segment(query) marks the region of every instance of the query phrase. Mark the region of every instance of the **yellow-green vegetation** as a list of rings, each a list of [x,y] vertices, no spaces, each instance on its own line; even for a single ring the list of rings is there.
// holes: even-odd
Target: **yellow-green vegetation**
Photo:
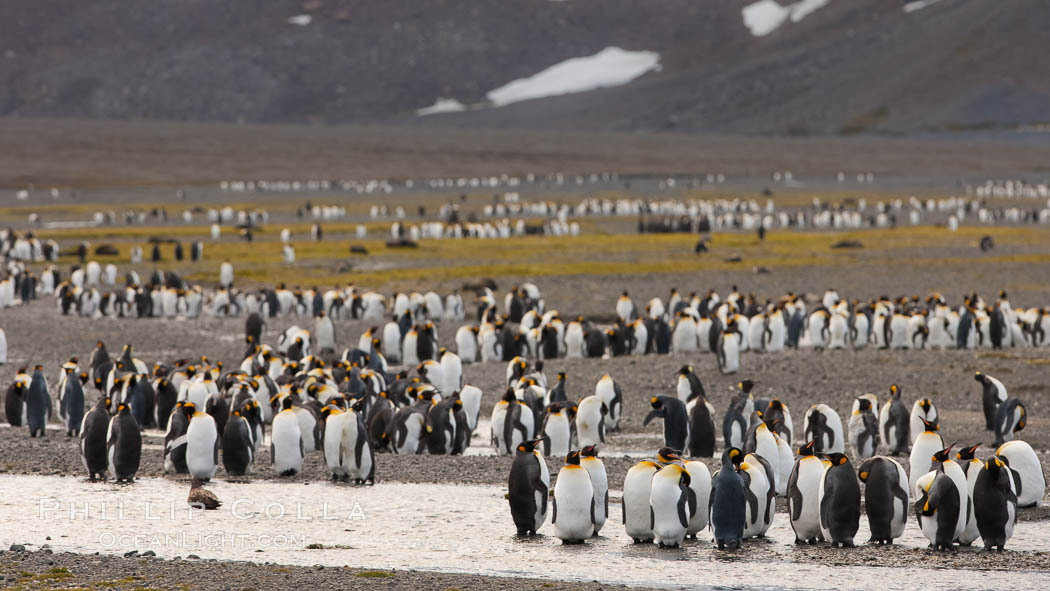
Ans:
[[[293,233],[296,263],[284,264],[278,226],[272,225],[252,242],[239,241],[227,227],[224,238],[214,243],[207,239],[208,226],[82,228],[40,231],[41,238],[52,238],[64,245],[63,266],[75,262],[71,246],[81,240],[115,245],[118,256],[91,256],[103,264],[113,262],[125,268],[132,245],[142,245],[146,261],[139,272],[151,270],[149,235],[182,239],[186,259],[180,263],[173,261],[173,245],[163,244],[161,269],[174,269],[190,281],[205,283],[217,281],[219,262],[228,259],[234,262],[237,281],[328,286],[350,283],[380,287],[390,282],[466,280],[482,277],[629,274],[712,271],[740,269],[863,264],[892,264],[906,258],[911,265],[953,264],[1050,263],[1050,254],[1035,247],[1050,242],[1050,232],[1043,228],[963,227],[954,233],[932,225],[842,232],[772,230],[761,243],[753,233],[714,233],[708,253],[694,254],[693,248],[700,236],[687,234],[624,234],[597,223],[589,223],[585,233],[576,237],[523,236],[497,240],[422,240],[417,248],[390,248],[384,243],[388,222],[367,223],[372,239],[354,240],[355,223],[325,223],[325,241],[309,241],[309,223],[287,225]],[[197,263],[188,262],[190,241],[205,240],[204,259]],[[975,247],[982,236],[991,235],[999,246],[992,253],[984,254]],[[843,240],[861,241],[863,249],[831,249],[832,244]],[[351,255],[350,244],[366,247],[368,255]]]
[[[354,574],[356,577],[367,578],[386,578],[395,577],[394,573],[386,571],[362,571]]]

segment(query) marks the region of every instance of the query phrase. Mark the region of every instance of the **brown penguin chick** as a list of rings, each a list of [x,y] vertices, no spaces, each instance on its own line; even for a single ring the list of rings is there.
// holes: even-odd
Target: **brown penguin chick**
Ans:
[[[213,510],[218,508],[222,504],[212,492],[203,488],[202,481],[195,477],[192,479],[190,492],[187,501],[191,506],[202,507],[206,510]]]

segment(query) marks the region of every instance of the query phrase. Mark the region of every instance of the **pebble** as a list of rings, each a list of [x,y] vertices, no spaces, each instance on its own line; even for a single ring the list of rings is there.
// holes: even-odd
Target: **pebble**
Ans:
[[[20,544],[12,544],[10,547],[10,551],[17,552],[25,552],[26,550],[25,546]]]

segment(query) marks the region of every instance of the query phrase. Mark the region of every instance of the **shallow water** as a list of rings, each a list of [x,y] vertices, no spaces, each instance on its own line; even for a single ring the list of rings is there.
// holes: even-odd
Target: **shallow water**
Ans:
[[[186,508],[187,483],[161,479],[142,479],[132,485],[93,483],[71,477],[3,476],[0,483],[9,494],[0,497],[0,544],[23,543],[36,547],[47,543],[57,551],[117,553],[152,550],[165,558],[194,554],[202,558],[290,564],[412,569],[663,586],[897,589],[915,588],[919,581],[925,589],[1039,588],[1045,584],[1045,572],[937,571],[916,567],[835,566],[829,562],[794,562],[794,538],[785,514],[778,514],[767,539],[749,542],[742,551],[730,554],[713,550],[707,536],[678,550],[661,550],[652,545],[633,545],[622,530],[620,504],[610,504],[610,518],[600,537],[580,546],[563,546],[552,536],[516,539],[502,487],[382,483],[368,487],[315,483],[255,481],[248,484],[217,481],[208,486],[225,503],[218,511],[196,512]],[[1045,523],[1020,523],[1007,547],[1015,551],[1050,551]],[[900,546],[924,549],[928,543],[911,521]],[[868,539],[865,519],[856,540]],[[325,549],[307,549],[310,544],[322,544]],[[551,533],[549,521],[540,532]],[[965,564],[965,553],[959,552],[960,564]]]

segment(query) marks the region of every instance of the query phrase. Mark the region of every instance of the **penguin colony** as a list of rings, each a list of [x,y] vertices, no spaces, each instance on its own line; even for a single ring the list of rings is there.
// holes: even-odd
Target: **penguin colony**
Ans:
[[[721,424],[724,443],[720,468],[712,476],[704,462],[684,459],[714,456],[714,413],[698,376],[686,365],[675,374],[677,396],[653,396],[646,421],[663,418],[665,445],[654,458],[642,460],[629,469],[622,484],[622,524],[635,543],[655,542],[662,547],[675,547],[708,527],[718,548],[737,548],[748,538],[763,537],[773,523],[776,497],[785,497],[796,544],[827,542],[836,547],[853,547],[860,524],[862,495],[873,545],[885,545],[902,536],[911,511],[932,548],[951,551],[957,545],[969,546],[980,536],[986,549],[1003,550],[1013,531],[1018,508],[1034,506],[1042,499],[1046,485],[1040,462],[1032,447],[1016,437],[1028,420],[1024,405],[996,378],[977,371],[988,429],[995,434],[994,455],[979,459],[980,443],[954,451],[942,438],[936,406],[928,397],[915,400],[909,411],[901,400],[901,387],[893,384],[881,409],[878,397],[869,393],[854,400],[846,433],[838,413],[826,404],[815,404],[805,412],[802,437],[796,437],[787,404],[775,399],[755,399],[751,380],[742,380]],[[550,509],[555,536],[567,543],[579,543],[597,534],[609,513],[604,468],[581,470],[581,456],[595,462],[601,443],[585,443],[578,422],[576,432],[565,428],[531,438],[527,428],[514,436],[515,455],[508,481],[511,514],[519,535],[534,535],[544,523],[551,484],[545,457],[562,448],[567,429],[569,450],[554,485]],[[549,401],[545,420],[563,414],[564,404]],[[509,389],[505,401],[527,412],[531,403],[517,399]],[[599,472],[602,486],[587,480],[587,473]],[[894,457],[909,453],[908,469]],[[599,422],[608,414],[603,403]],[[569,407],[583,408],[585,399]]]
[[[380,332],[371,327],[335,361],[321,359],[335,352],[328,311],[342,313],[326,301],[266,292],[246,316],[247,351],[239,367],[228,370],[204,357],[146,366],[127,345],[114,360],[100,341],[85,372],[74,357],[60,368],[57,406],[69,437],[78,436],[87,475],[132,482],[141,459],[141,427],[165,428],[164,469],[205,481],[215,476],[220,460],[229,476],[248,474],[269,429],[270,461],[279,475],[297,475],[308,452],[321,451],[334,481],[375,482],[375,452],[462,454],[476,429],[482,392],[463,381],[462,363],[520,352],[566,349],[589,357],[604,354],[618,327],[640,322],[627,293],[616,304],[619,322],[600,337],[577,321],[564,327],[564,338],[538,341],[534,350],[527,336],[508,327],[512,317],[544,322],[547,333],[557,336],[557,312],[544,311],[538,288],[526,283],[506,295],[507,317],[497,314],[494,294],[484,290],[476,303],[486,330],[469,328],[456,347],[475,354],[465,359],[438,346],[432,318],[463,313],[459,297],[396,295],[393,318]],[[719,547],[736,547],[745,539],[764,535],[774,520],[776,496],[786,496],[797,543],[825,540],[837,546],[852,546],[859,522],[862,486],[873,542],[890,543],[902,533],[911,501],[922,532],[940,550],[982,539],[987,547],[1001,550],[1011,535],[1017,508],[1039,502],[1046,483],[1034,450],[1016,437],[1028,421],[1026,406],[993,377],[977,372],[988,429],[995,435],[996,454],[979,461],[976,445],[953,453],[940,436],[940,419],[932,399],[919,398],[908,411],[895,384],[885,405],[873,394],[855,399],[846,430],[834,408],[816,403],[805,412],[801,439],[797,439],[788,407],[777,399],[755,399],[751,380],[741,380],[723,419],[722,468],[714,474],[684,457],[712,457],[716,451],[714,411],[692,366],[685,365],[675,375],[675,396],[652,396],[646,423],[662,418],[665,444],[655,459],[639,462],[624,479],[623,524],[632,539],[673,547],[709,526]],[[616,430],[622,418],[624,393],[608,374],[598,381],[594,395],[570,402],[563,372],[549,385],[542,362],[516,355],[507,361],[507,389],[493,410],[491,441],[498,454],[515,455],[510,480],[512,513],[519,533],[536,533],[549,513],[558,538],[577,543],[597,534],[608,518],[608,483],[598,455],[608,430]],[[741,312],[748,300],[735,291],[720,304],[716,294],[674,303],[677,320],[671,339],[682,353],[699,350],[699,321],[724,323],[718,355],[727,356],[724,343],[734,323],[754,321]],[[53,405],[42,366],[20,371],[8,391],[4,405],[11,425],[28,425],[31,436],[44,436]],[[315,333],[293,326],[281,334],[275,347],[259,343],[264,323],[272,310],[315,315]],[[892,346],[897,309],[918,303],[880,301],[871,307],[872,327],[882,321],[884,346]],[[816,322],[844,304],[830,291],[799,333],[799,341],[831,328]],[[350,300],[379,317],[386,311],[382,296],[368,292]],[[544,456],[565,456],[566,464],[551,489]],[[965,305],[975,332],[982,322],[974,312],[989,309],[974,295]],[[390,370],[387,356],[414,367],[416,376]],[[84,387],[90,381],[100,396],[92,406],[85,403]],[[910,454],[908,471],[889,455]],[[1005,318],[1004,293],[992,311]],[[935,317],[945,305],[931,295]],[[663,302],[651,301],[648,319]],[[788,297],[783,306],[805,304]]]

